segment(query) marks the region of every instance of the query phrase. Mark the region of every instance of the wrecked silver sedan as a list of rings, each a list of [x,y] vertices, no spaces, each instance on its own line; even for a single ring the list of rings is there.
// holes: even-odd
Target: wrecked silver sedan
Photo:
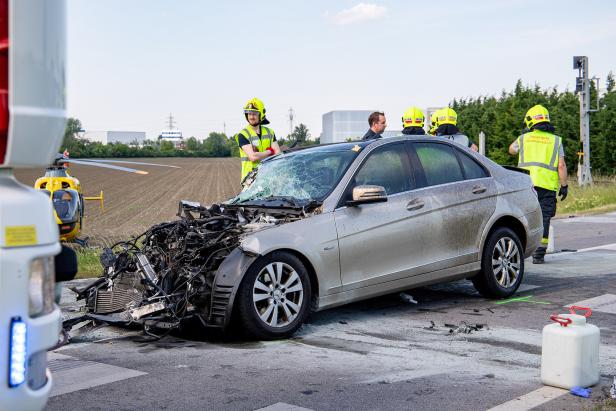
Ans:
[[[486,158],[445,139],[429,137],[398,137],[378,141],[331,144],[298,150],[263,161],[239,195],[225,203],[208,206],[181,201],[178,220],[155,225],[139,237],[115,245],[102,253],[103,276],[84,288],[73,290],[86,301],[87,315],[67,321],[66,328],[86,319],[110,323],[140,323],[148,333],[177,328],[191,318],[207,327],[226,328],[233,319],[249,336],[261,339],[283,338],[295,333],[310,312],[423,285],[469,278],[484,297],[502,298],[512,295],[522,283],[525,259],[538,246],[542,233],[541,211],[529,177],[519,170],[505,169]]]

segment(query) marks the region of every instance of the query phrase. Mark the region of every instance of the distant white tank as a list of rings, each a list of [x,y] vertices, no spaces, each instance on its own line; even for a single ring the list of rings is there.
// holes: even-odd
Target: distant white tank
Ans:
[[[571,313],[550,316],[554,323],[547,325],[543,328],[542,343],[541,379],[544,384],[567,389],[577,386],[586,387],[596,384],[599,380],[599,355],[600,333],[598,327],[587,323],[587,319],[591,314],[590,308],[571,307]],[[584,315],[575,314],[576,311],[585,311]]]

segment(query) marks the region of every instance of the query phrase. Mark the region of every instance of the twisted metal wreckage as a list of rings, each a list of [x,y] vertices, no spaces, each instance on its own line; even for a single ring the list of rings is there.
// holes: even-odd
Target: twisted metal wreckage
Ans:
[[[264,205],[250,206],[239,204],[213,204],[209,208],[193,202],[180,201],[178,215],[180,219],[155,225],[139,236],[127,241],[120,242],[102,251],[101,260],[104,271],[102,276],[81,289],[71,288],[77,295],[77,300],[85,299],[85,314],[65,321],[62,328],[67,332],[78,323],[86,321],[111,324],[140,324],[147,335],[160,336],[160,330],[172,330],[178,328],[185,320],[196,319],[205,326],[222,328],[227,324],[231,314],[230,302],[232,287],[223,285],[222,277],[233,276],[229,269],[239,271],[241,266],[257,257],[241,247],[242,238],[256,231],[298,220],[319,212],[320,202],[297,204],[292,199],[276,198]],[[227,270],[221,275],[219,268],[226,259]]]

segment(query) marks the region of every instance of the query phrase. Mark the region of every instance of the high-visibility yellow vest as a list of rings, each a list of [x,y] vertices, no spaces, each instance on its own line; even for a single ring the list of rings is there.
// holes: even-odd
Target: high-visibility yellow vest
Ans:
[[[274,137],[274,131],[266,127],[261,125],[261,139],[251,126],[247,127],[238,133],[235,137],[236,142],[239,146],[239,136],[241,135],[248,139],[248,140],[256,150],[254,151],[263,152],[270,147]],[[249,160],[247,155],[240,147],[239,152],[242,165],[241,180],[243,180],[247,174],[257,166],[259,162],[253,162]]]
[[[534,186],[558,192],[559,186],[558,169],[559,153],[562,142],[561,137],[539,130],[535,130],[522,135],[518,138],[519,156],[519,160],[518,167],[530,170],[530,176]]]

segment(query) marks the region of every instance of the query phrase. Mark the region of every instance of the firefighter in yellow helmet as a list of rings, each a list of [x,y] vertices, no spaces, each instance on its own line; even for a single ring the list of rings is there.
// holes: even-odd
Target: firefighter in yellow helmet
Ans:
[[[460,132],[457,126],[457,113],[452,108],[446,107],[435,112],[437,120],[437,127],[435,131],[435,136],[443,137],[458,143],[469,148],[474,151],[478,151],[478,148],[470,138]]]
[[[548,242],[550,221],[556,212],[557,192],[562,202],[568,195],[567,172],[564,156],[564,151],[561,137],[554,135],[555,128],[551,125],[548,110],[540,105],[536,105],[528,110],[524,119],[527,130],[512,143],[509,148],[510,154],[519,156],[518,167],[529,170],[531,179],[536,191],[541,208],[543,220],[543,237],[540,245],[533,254],[533,264],[543,264]]]
[[[266,110],[262,101],[256,97],[247,102],[244,108],[245,117],[249,125],[235,135],[235,139],[240,149],[240,157],[242,166],[241,173],[241,180],[243,181],[247,174],[258,165],[260,161],[270,156],[280,153],[281,151],[276,139],[274,131],[265,125],[270,123],[265,116]]]
[[[436,135],[436,131],[438,127],[438,110],[432,113],[430,117],[430,128],[428,132],[428,134],[435,136]]]
[[[407,135],[425,135],[424,125],[425,117],[423,113],[419,108],[412,106],[407,109],[403,114],[402,119],[402,125],[403,127],[402,134]]]

